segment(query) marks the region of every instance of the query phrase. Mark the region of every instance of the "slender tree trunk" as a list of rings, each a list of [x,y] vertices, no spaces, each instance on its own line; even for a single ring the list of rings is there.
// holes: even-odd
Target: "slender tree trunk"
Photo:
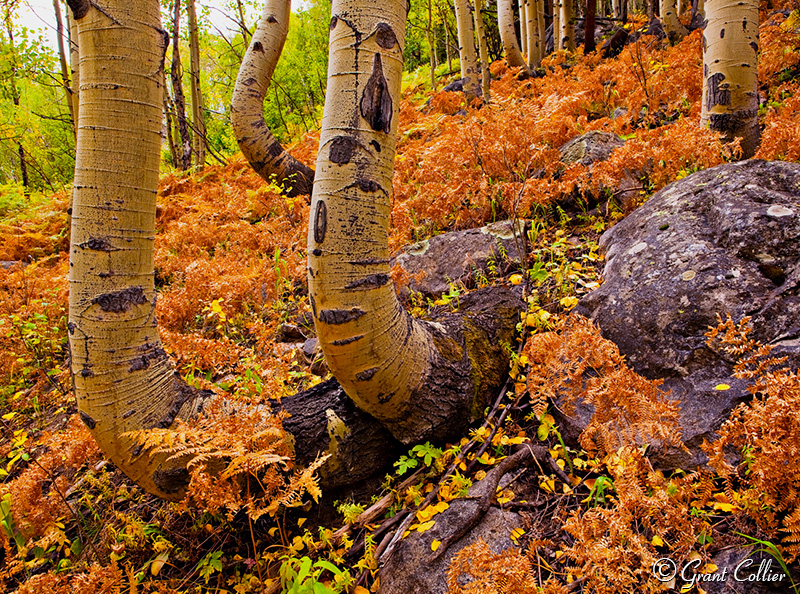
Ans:
[[[676,0],[660,0],[660,15],[663,27],[671,43],[677,43],[686,36],[688,32],[677,16],[676,11]]]
[[[462,84],[464,93],[468,103],[473,99],[481,96],[481,80],[476,57],[473,21],[471,17],[469,0],[455,0],[455,8],[458,37]]]
[[[65,34],[59,0],[53,0],[53,6],[56,19],[56,27],[57,43],[61,75],[62,84],[73,130],[73,134],[77,136],[77,123],[74,111],[72,92],[69,75],[69,69],[65,52],[64,39]]]
[[[271,133],[264,120],[263,103],[288,31],[290,12],[290,0],[267,0],[260,19],[239,71],[232,99],[231,110],[231,120],[240,149],[256,172],[268,181],[276,180],[287,188],[287,193],[292,196],[311,193],[314,175],[312,170],[289,155]]]
[[[190,39],[190,70],[191,84],[193,137],[193,150],[195,157],[195,168],[199,170],[203,168],[205,164],[206,130],[204,119],[204,108],[200,75],[201,69],[200,60],[199,33],[194,0],[187,0],[187,11]]]
[[[9,86],[12,102],[14,106],[14,118],[16,119],[20,109],[20,93],[16,83],[18,64],[14,39],[13,24],[11,19],[10,6],[5,11],[4,19],[9,42],[10,54],[10,75]],[[17,150],[20,166],[20,178],[23,185],[24,192],[27,197],[30,193],[30,183],[26,155],[21,138],[17,144]]]
[[[561,8],[562,0],[553,0],[553,21],[552,26],[554,47],[554,51],[562,50],[561,29]]]
[[[239,24],[245,45],[249,45],[251,34],[249,30],[246,25],[244,8],[241,0],[236,0],[236,4],[239,20]]]
[[[527,54],[528,54],[527,64],[530,69],[538,66],[543,58],[542,45],[539,35],[537,13],[537,4],[536,0],[527,0],[525,5],[526,11],[526,27],[528,38]]]
[[[448,76],[452,71],[452,63],[451,46],[449,38],[449,28],[446,19],[446,15],[442,14],[442,20],[445,38],[445,42],[446,56],[448,67]]]
[[[759,23],[758,4],[756,0],[743,0],[734,4],[718,0],[711,0],[706,4],[707,22],[703,37],[703,65],[704,71],[703,100],[701,121],[713,131],[721,132],[727,142],[741,137],[742,158],[751,158],[758,148],[760,132],[758,122],[758,31]]]
[[[525,62],[523,58],[518,44],[514,22],[513,0],[498,0],[498,24],[501,41],[507,62],[510,67],[517,67],[524,66]]]
[[[179,48],[180,40],[180,22],[181,0],[173,0],[172,62],[171,67],[171,79],[173,90],[175,112],[181,144],[179,153],[180,157],[177,166],[184,171],[191,169],[192,144],[186,115],[185,98],[182,81],[182,67]]]
[[[487,45],[483,22],[482,5],[483,0],[475,0],[474,14],[475,31],[478,41],[481,77],[481,88],[484,101],[490,101],[490,76]]]
[[[540,50],[542,59],[547,56],[546,45],[546,36],[545,13],[546,0],[535,0],[536,23],[540,46]]]
[[[412,318],[399,304],[389,273],[388,230],[400,96],[406,11],[405,0],[334,0],[332,8],[328,89],[321,132],[308,236],[308,273],[309,295],[319,340],[332,373],[358,407],[379,419],[403,444],[425,439],[439,439],[461,431],[473,416],[481,414],[495,381],[501,337],[486,334],[487,325],[466,314],[451,316],[434,323]],[[492,309],[492,315],[506,316],[513,308],[506,303]]]
[[[574,8],[574,0],[560,0],[561,7],[560,20],[560,36],[563,49],[573,52],[575,51],[574,24],[573,22]]]
[[[527,4],[528,0],[518,0],[519,25],[520,29],[520,48],[523,53],[527,53],[528,47],[527,13]]]
[[[170,152],[173,167],[177,167],[179,160],[178,146],[175,139],[174,112],[174,106],[171,99],[166,81],[166,74],[162,72],[163,103],[164,115],[166,126],[166,135]]]
[[[80,57],[78,41],[78,32],[76,20],[71,15],[70,11],[67,11],[67,17],[69,36],[70,58],[71,92],[73,120],[74,120],[77,140],[77,130],[79,122],[79,104],[80,78],[79,61]]]
[[[437,66],[436,51],[435,35],[433,27],[432,4],[432,0],[428,0],[427,4],[428,12],[428,18],[426,32],[427,39],[429,47],[430,76],[431,80],[431,90],[435,93],[437,88],[436,81],[436,75],[435,71]]]
[[[584,36],[585,41],[584,50],[584,54],[586,54],[595,51],[595,38],[596,16],[596,0],[586,0],[586,10]]]

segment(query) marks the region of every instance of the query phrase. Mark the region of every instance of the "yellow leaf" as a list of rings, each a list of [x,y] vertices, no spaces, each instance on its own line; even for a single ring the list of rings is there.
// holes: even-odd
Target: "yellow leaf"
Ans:
[[[521,274],[513,274],[509,279],[512,285],[518,285],[522,283],[523,278]]]
[[[435,526],[436,522],[435,520],[431,520],[426,522],[425,522],[418,525],[416,529],[418,532],[422,533],[430,529],[434,526]]]
[[[525,530],[521,528],[516,528],[511,531],[510,538],[514,544],[519,544],[519,540],[525,535]]]
[[[268,530],[268,534],[270,537],[274,537],[278,530],[278,528],[277,527],[273,527]]]
[[[713,505],[713,508],[724,512],[730,512],[737,508],[735,505],[728,503],[715,502]]]
[[[714,389],[718,391],[724,391],[730,389],[730,385],[722,383],[717,385],[716,385]]]
[[[528,365],[529,361],[527,355],[523,354],[519,357],[519,364],[524,367],[524,366]]]
[[[307,518],[299,518],[297,522],[298,527],[302,527],[302,525],[306,522]]]
[[[561,299],[560,302],[561,306],[567,309],[571,309],[575,307],[578,303],[578,298],[573,296],[569,296]]]
[[[664,546],[664,542],[658,535],[654,535],[652,539],[651,538],[651,543],[652,545],[657,547]]]
[[[361,586],[356,586],[354,590],[353,589],[353,594],[369,594],[369,590]]]
[[[545,491],[553,493],[555,489],[555,480],[552,478],[548,478],[546,479],[540,479],[540,488]]]
[[[436,539],[432,541],[431,546],[431,550],[435,552],[439,547],[441,543],[442,542]]]
[[[2,415],[2,419],[6,420],[10,420],[14,418],[13,417],[17,415],[17,412],[13,411]]]
[[[705,566],[701,569],[701,573],[707,573],[705,574],[717,572],[716,571],[718,570],[718,566],[715,564],[711,562],[705,564]]]
[[[163,551],[157,555],[150,565],[150,571],[153,576],[157,576],[159,572],[168,559],[169,557],[170,551],[166,550],[168,551]]]

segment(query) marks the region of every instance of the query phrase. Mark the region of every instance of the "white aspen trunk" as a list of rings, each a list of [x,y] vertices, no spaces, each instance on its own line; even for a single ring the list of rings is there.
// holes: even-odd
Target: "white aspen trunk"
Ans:
[[[561,33],[560,14],[561,16],[561,0],[553,0],[552,12],[553,11],[552,25],[554,48],[554,52],[562,49],[562,45],[560,37]]]
[[[488,102],[490,99],[490,75],[488,59],[488,51],[483,21],[482,10],[482,4],[483,0],[474,0],[475,4],[474,16],[475,26],[475,31],[478,41],[480,63],[481,77],[481,88],[484,101]]]
[[[660,15],[663,27],[671,43],[676,43],[684,38],[688,32],[677,16],[676,5],[676,0],[660,0]]]
[[[522,52],[527,53],[528,42],[527,21],[527,12],[526,8],[527,0],[518,0],[518,6],[520,29],[520,47]]]
[[[757,70],[759,37],[758,32],[759,23],[758,4],[757,0],[741,0],[736,3],[719,0],[710,0],[707,4],[707,23],[703,37],[703,100],[701,122],[714,131],[721,132],[728,142],[741,137],[742,158],[751,158],[758,148],[760,132],[758,121],[758,75]]]
[[[477,97],[481,96],[481,81],[476,58],[474,29],[468,0],[455,0],[455,8],[458,34],[459,52],[463,90],[468,102]]]
[[[502,44],[507,62],[510,67],[517,67],[524,66],[525,62],[523,58],[518,44],[514,22],[513,0],[498,0],[498,26]]]
[[[536,15],[536,8],[537,10],[536,0],[527,0],[526,5],[526,29],[528,33],[528,40],[527,53],[528,55],[527,64],[530,69],[538,66],[543,58],[542,43],[539,34],[538,23]]]
[[[574,0],[559,0],[561,6],[560,19],[560,36],[563,49],[573,52],[575,51],[574,24],[573,25],[574,4]]]
[[[201,67],[200,62],[199,33],[194,0],[187,0],[187,11],[190,39],[190,68],[191,90],[193,121],[193,134],[192,134],[195,169],[200,170],[205,167],[206,130],[204,119],[204,110],[200,74]]]

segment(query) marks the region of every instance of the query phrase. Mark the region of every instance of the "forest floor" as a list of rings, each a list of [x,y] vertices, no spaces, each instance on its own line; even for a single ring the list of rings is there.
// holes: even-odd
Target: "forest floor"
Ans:
[[[308,496],[293,509],[263,515],[255,522],[223,493],[195,491],[183,504],[166,503],[144,493],[105,460],[76,413],[69,372],[66,323],[68,282],[68,191],[37,200],[0,199],[0,528],[0,590],[16,592],[261,592],[279,585],[291,592],[367,591],[376,587],[375,532],[383,521],[407,508],[417,515],[413,530],[421,531],[519,443],[545,443],[568,479],[543,473],[534,490],[557,503],[559,523],[545,539],[531,539],[523,526],[512,537],[520,548],[500,556],[476,547],[458,558],[453,575],[472,575],[475,592],[656,592],[662,585],[651,580],[653,560],[665,554],[701,560],[707,573],[712,553],[722,547],[752,544],[735,532],[752,535],[788,563],[797,557],[798,507],[783,508],[765,498],[755,482],[707,473],[660,473],[629,443],[612,451],[565,448],[541,399],[542,370],[529,365],[546,343],[532,339],[546,333],[549,349],[570,343],[566,332],[576,332],[605,352],[614,351],[589,327],[565,329],[564,320],[580,296],[600,283],[599,234],[663,186],[692,172],[735,159],[736,150],[699,125],[702,86],[701,33],[696,31],[674,46],[645,34],[614,58],[559,52],[544,59],[541,76],[527,77],[498,61],[492,64],[491,102],[467,107],[460,93],[429,92],[420,85],[406,85],[401,107],[390,237],[391,251],[440,233],[512,218],[532,220],[528,260],[519,265],[500,261],[486,273],[436,299],[412,298],[407,307],[422,317],[437,308],[458,308],[458,296],[486,284],[526,284],[529,307],[520,324],[522,350],[512,347],[508,406],[515,410],[500,424],[491,419],[455,444],[419,445],[399,459],[371,500],[338,502],[339,520],[328,526],[315,526]],[[323,364],[301,355],[296,332],[308,337],[305,250],[309,208],[305,197],[288,198],[261,180],[240,157],[192,175],[169,171],[160,180],[157,206],[156,271],[159,331],[176,367],[189,383],[239,401],[257,402],[284,397],[319,383],[327,374]],[[800,38],[797,9],[790,15],[762,12],[759,69],[762,141],[756,158],[800,161]],[[626,143],[593,168],[560,163],[559,146],[592,129],[624,137]],[[313,167],[319,133],[309,133],[290,150]],[[363,523],[362,511],[392,493],[382,516]],[[621,200],[613,191],[636,171],[634,197]],[[520,501],[510,488],[498,494],[499,505]],[[563,208],[569,196],[597,208]],[[429,507],[414,509],[434,488],[438,492]],[[457,470],[442,480],[442,471],[453,462]],[[453,581],[452,592],[468,591]]]

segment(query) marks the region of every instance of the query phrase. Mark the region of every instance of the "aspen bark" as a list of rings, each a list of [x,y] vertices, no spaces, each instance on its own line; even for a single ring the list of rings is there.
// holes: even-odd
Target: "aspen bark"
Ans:
[[[552,23],[552,33],[554,46],[553,47],[553,51],[557,51],[563,48],[560,37],[561,33],[561,8],[562,0],[553,0],[552,8],[553,12]]]
[[[430,76],[431,82],[431,89],[434,93],[437,89],[436,80],[436,75],[435,71],[437,66],[435,36],[433,26],[432,0],[428,0],[427,4],[428,12],[428,19],[426,33],[429,49]]]
[[[758,30],[759,24],[758,3],[754,0],[741,0],[733,3],[728,0],[710,0],[706,5],[707,24],[703,36],[703,98],[701,122],[712,130],[722,133],[727,142],[741,137],[742,158],[752,157],[758,147],[760,132],[758,121],[758,82],[757,67],[759,43]]]
[[[526,28],[528,35],[527,56],[527,64],[529,68],[533,68],[539,65],[543,56],[541,40],[539,34],[537,12],[538,5],[536,0],[527,0],[526,5]]]
[[[482,12],[482,6],[483,0],[474,0],[475,4],[474,16],[475,30],[478,42],[481,77],[481,88],[484,101],[490,101],[490,77],[488,57],[488,51],[484,28]]]
[[[289,155],[270,131],[264,119],[263,103],[288,32],[290,12],[290,0],[265,0],[263,12],[241,65],[232,97],[231,119],[237,141],[242,152],[256,172],[267,181],[275,180],[287,187],[286,193],[291,196],[311,193],[315,172]]]
[[[204,121],[204,110],[200,74],[201,67],[200,62],[199,33],[194,0],[187,0],[187,11],[190,39],[190,71],[192,104],[193,150],[195,157],[195,168],[199,170],[204,167],[205,163],[206,129]]]
[[[319,340],[329,368],[355,405],[379,420],[403,443],[451,436],[482,411],[502,355],[500,336],[477,338],[489,326],[465,313],[430,322],[414,319],[400,305],[390,278],[388,236],[407,4],[404,0],[334,0],[332,7],[328,83],[308,233],[308,273],[309,295]],[[490,315],[514,310],[507,303],[493,304]],[[506,327],[513,329],[513,313]]]
[[[182,382],[172,370],[156,329],[153,260],[156,194],[160,159],[163,64],[167,36],[160,26],[158,1],[108,0],[101,11],[93,6],[78,20],[82,83],[74,188],[70,254],[69,335],[72,374],[79,412],[105,454],[133,480],[150,492],[166,497],[174,496],[176,474],[185,478],[185,470],[165,464],[165,457],[138,456],[125,432],[151,427],[166,427],[192,407],[197,393]]]
[[[574,7],[574,0],[559,0],[561,8],[559,23],[560,23],[560,33],[561,47],[568,51],[575,52],[574,23],[573,24]]]
[[[676,8],[676,0],[659,0],[660,15],[663,27],[671,43],[676,43],[684,38],[688,34],[687,30],[678,18]]]
[[[498,0],[498,24],[501,41],[507,62],[509,67],[519,67],[525,65],[517,40],[514,22],[513,0]]]
[[[546,45],[546,36],[545,13],[545,0],[535,0],[536,21],[538,36],[539,36],[540,50],[542,59],[547,56]]]
[[[522,52],[527,52],[528,44],[527,17],[527,10],[526,5],[529,0],[518,0],[519,23],[520,31],[520,47]]]
[[[481,83],[475,51],[475,40],[473,23],[470,13],[470,8],[468,0],[455,0],[455,8],[459,48],[459,52],[463,90],[468,102],[475,98],[481,96]]]

